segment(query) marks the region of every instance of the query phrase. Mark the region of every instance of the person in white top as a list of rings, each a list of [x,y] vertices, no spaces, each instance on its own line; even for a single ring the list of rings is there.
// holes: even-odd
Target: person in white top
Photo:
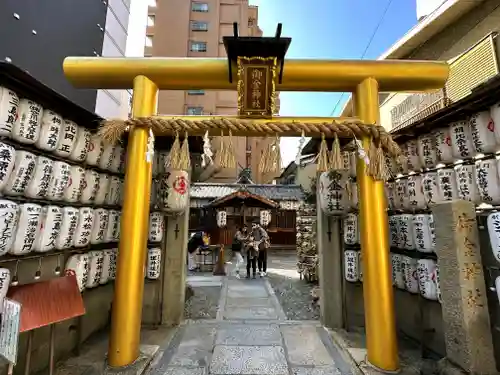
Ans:
[[[236,268],[235,266],[236,278],[238,279],[240,278],[240,274],[239,270],[244,261],[241,253],[243,249],[245,242],[248,238],[247,233],[247,228],[245,225],[242,227],[237,229],[233,239],[232,247],[232,251],[236,259]]]

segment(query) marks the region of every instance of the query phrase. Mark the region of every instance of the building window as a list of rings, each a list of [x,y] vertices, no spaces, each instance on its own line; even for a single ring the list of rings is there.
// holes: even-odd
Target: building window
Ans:
[[[155,16],[153,15],[148,15],[147,22],[147,26],[154,26],[155,22]]]
[[[208,24],[207,22],[197,21],[191,21],[191,30],[194,31],[208,31]]]
[[[195,52],[206,52],[207,50],[207,43],[205,42],[197,42],[191,41],[190,51]]]
[[[156,7],[157,5],[157,4],[156,0],[148,0],[148,6],[151,7]]]
[[[203,90],[188,90],[188,95],[204,95],[205,93],[205,91]]]
[[[203,107],[187,107],[187,115],[202,115],[203,113]]]
[[[248,27],[251,27],[255,25],[255,18],[250,17],[248,20]]]
[[[195,12],[208,12],[208,3],[194,2],[192,4],[192,11]]]
[[[151,36],[146,36],[145,42],[145,46],[148,47],[152,47],[153,43],[153,37]]]

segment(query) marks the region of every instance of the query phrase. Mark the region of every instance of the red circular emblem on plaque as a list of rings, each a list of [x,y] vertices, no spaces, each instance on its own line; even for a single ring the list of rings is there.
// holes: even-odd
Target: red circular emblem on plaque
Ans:
[[[184,195],[187,191],[187,182],[185,177],[184,176],[180,176],[176,178],[173,184],[173,189],[178,193],[182,195]]]

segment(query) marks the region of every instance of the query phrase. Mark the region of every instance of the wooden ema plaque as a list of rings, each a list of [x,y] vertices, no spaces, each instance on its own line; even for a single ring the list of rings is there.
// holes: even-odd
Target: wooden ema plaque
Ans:
[[[18,302],[22,305],[21,314],[20,332],[26,332],[86,314],[82,297],[78,287],[75,275],[70,275],[36,283],[11,287],[8,292],[8,298]]]
[[[238,100],[238,114],[240,117],[253,118],[271,118],[275,111],[276,75],[276,69],[277,61],[276,57],[238,57],[238,80],[237,84]]]

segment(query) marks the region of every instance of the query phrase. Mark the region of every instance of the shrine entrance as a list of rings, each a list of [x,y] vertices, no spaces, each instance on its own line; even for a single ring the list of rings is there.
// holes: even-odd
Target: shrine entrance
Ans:
[[[64,62],[64,72],[69,81],[76,87],[98,89],[133,89],[132,119],[124,121],[106,121],[101,129],[116,140],[128,131],[128,141],[124,204],[121,225],[118,266],[115,288],[108,359],[110,366],[117,367],[131,365],[139,356],[139,350],[148,220],[152,173],[152,156],[155,136],[173,136],[178,133],[199,136],[206,134],[216,136],[230,132],[235,136],[298,136],[336,138],[342,143],[356,138],[363,149],[368,150],[373,143],[387,155],[395,158],[400,154],[399,148],[380,125],[379,108],[379,92],[423,91],[443,88],[450,70],[445,62],[415,61],[384,61],[284,60],[291,38],[281,38],[281,24],[274,38],[239,37],[236,24],[233,36],[223,38],[229,59],[211,58],[131,58],[67,57]],[[366,312],[367,360],[374,366],[387,371],[396,371],[399,367],[388,238],[388,226],[383,182],[366,162],[359,158],[357,162],[357,177],[359,192],[364,279],[364,299]],[[239,116],[156,116],[158,90],[188,90],[193,89],[216,90],[238,90]],[[274,116],[276,91],[353,92],[356,118],[316,117],[299,118]],[[189,218],[189,203],[186,212]]]

